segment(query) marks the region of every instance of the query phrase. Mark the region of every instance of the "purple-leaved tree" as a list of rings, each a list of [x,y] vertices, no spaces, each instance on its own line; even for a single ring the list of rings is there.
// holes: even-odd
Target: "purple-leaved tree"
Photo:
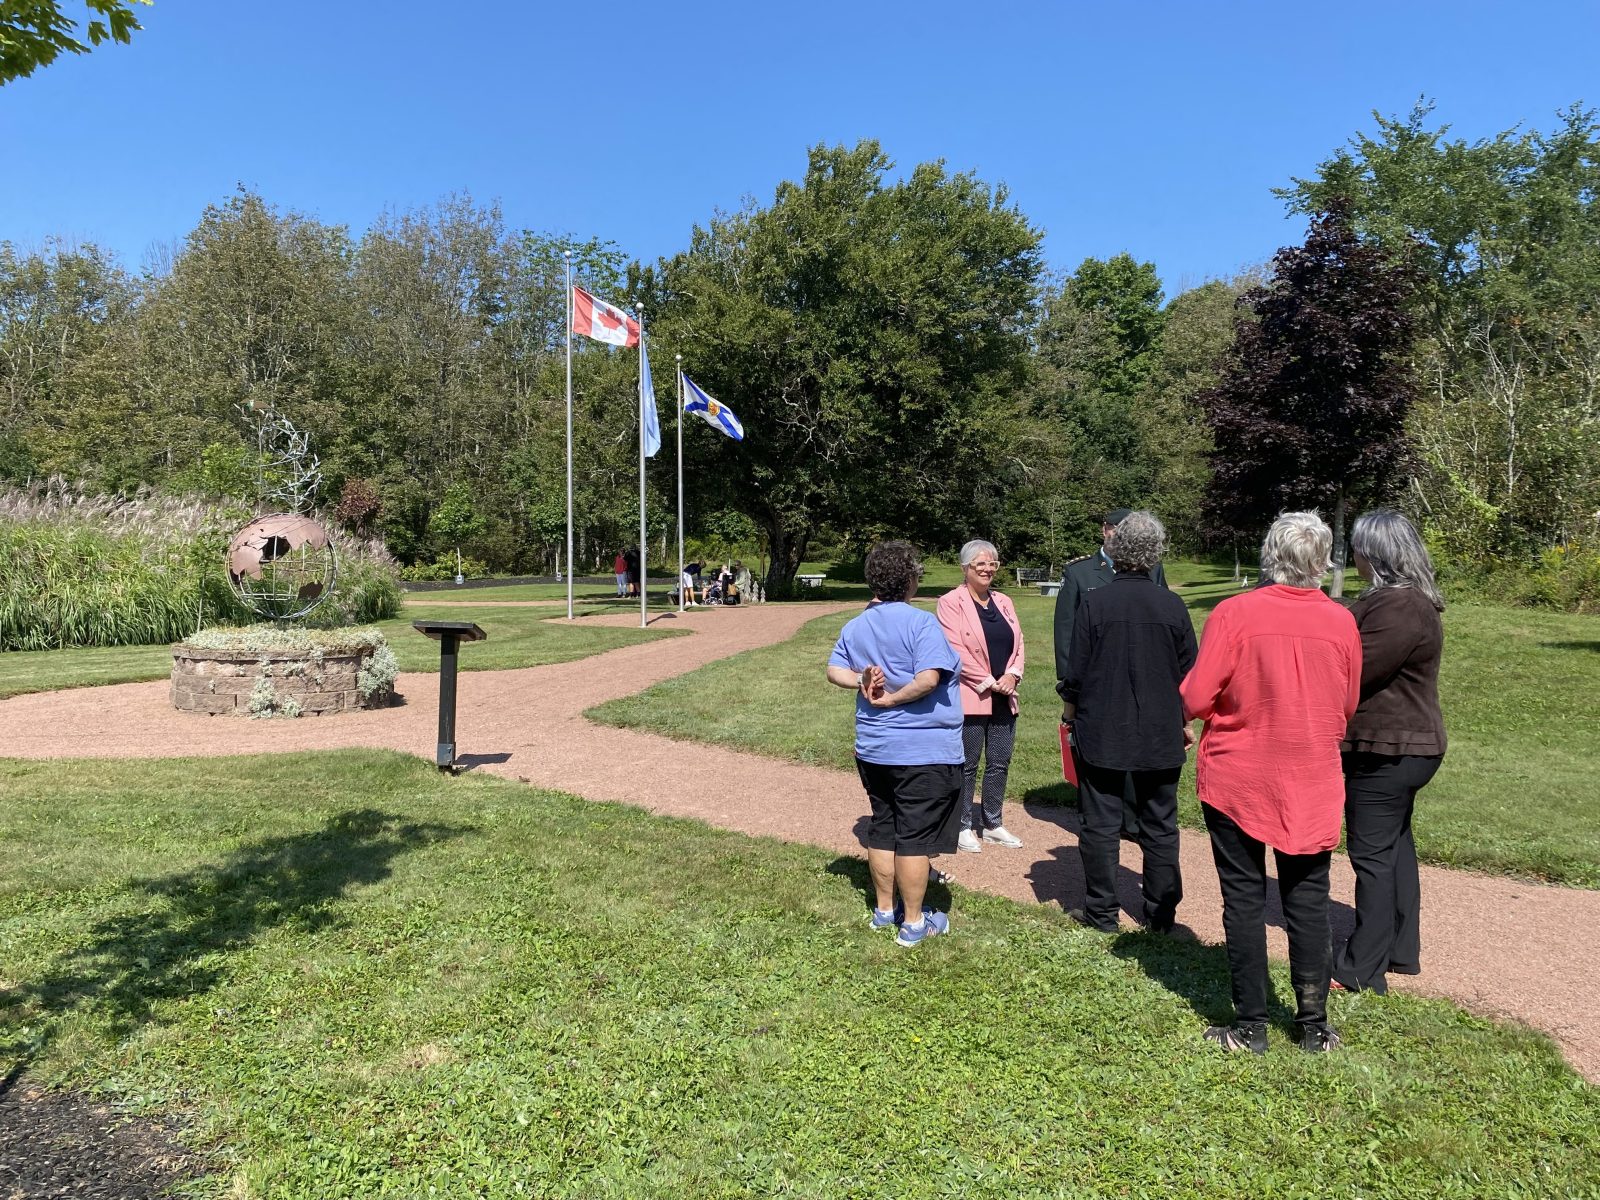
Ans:
[[[1410,357],[1414,328],[1409,303],[1416,282],[1412,269],[1357,237],[1344,207],[1336,203],[1314,217],[1305,244],[1281,249],[1273,259],[1270,280],[1241,297],[1234,348],[1219,384],[1200,398],[1214,433],[1211,479],[1206,498],[1206,526],[1215,540],[1254,541],[1280,510],[1315,508],[1331,514],[1335,544],[1333,595],[1343,594],[1346,518],[1353,508],[1385,499],[1404,483],[1408,446],[1404,425],[1417,390]]]

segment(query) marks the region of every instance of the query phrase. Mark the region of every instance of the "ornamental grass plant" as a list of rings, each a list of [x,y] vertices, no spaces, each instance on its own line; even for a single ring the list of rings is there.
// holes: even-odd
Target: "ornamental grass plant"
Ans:
[[[233,534],[255,514],[237,502],[166,496],[144,490],[130,497],[94,495],[56,479],[27,488],[0,488],[0,651],[153,644],[180,640],[207,625],[243,623],[255,619],[233,596],[225,572],[224,553]],[[333,595],[315,614],[316,624],[339,625],[393,618],[401,603],[396,565],[379,542],[353,539],[326,525],[333,534],[340,568]]]

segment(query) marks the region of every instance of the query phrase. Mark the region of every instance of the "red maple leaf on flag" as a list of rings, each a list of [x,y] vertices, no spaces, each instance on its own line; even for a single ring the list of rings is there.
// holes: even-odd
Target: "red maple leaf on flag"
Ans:
[[[575,332],[608,344],[618,346],[633,346],[638,344],[640,333],[639,324],[623,310],[596,297],[579,287],[573,287],[573,323]]]

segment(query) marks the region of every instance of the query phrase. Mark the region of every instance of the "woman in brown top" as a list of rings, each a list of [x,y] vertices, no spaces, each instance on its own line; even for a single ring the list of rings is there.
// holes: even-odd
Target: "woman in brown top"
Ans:
[[[1334,987],[1386,993],[1386,973],[1417,974],[1420,970],[1420,888],[1412,825],[1415,797],[1439,769],[1446,746],[1437,688],[1443,636],[1440,614],[1444,607],[1429,556],[1413,524],[1397,511],[1379,510],[1358,517],[1350,535],[1356,569],[1371,585],[1351,606],[1362,639],[1361,699],[1342,743],[1347,847],[1356,876],[1356,926],[1333,965]]]

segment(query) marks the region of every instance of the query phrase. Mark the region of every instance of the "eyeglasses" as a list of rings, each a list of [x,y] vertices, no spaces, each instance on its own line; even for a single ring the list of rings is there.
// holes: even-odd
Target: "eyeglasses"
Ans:
[[[968,564],[969,569],[978,570],[990,570],[997,571],[1000,567],[1000,562],[981,560]]]

